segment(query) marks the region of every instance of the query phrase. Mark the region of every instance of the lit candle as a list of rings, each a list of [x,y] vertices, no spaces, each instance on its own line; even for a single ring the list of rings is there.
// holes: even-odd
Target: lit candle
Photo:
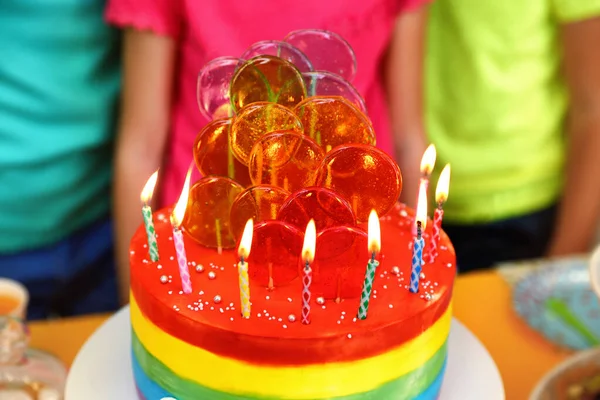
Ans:
[[[375,258],[380,250],[380,228],[379,219],[375,210],[372,210],[369,216],[368,223],[368,251],[371,253],[371,257],[368,262],[361,297],[358,314],[358,318],[362,320],[366,319],[368,311],[371,294],[377,267],[378,267],[379,263]]]
[[[316,229],[314,220],[311,219],[308,224],[305,233],[302,251],[302,258],[304,265],[303,275],[302,308],[302,324],[310,324],[310,301],[311,295],[310,288],[312,281],[312,270],[310,264],[314,261],[316,242]]]
[[[243,318],[250,318],[251,308],[248,269],[248,264],[247,259],[250,253],[253,235],[253,219],[249,219],[245,226],[238,250],[238,255],[240,260],[237,266],[238,268],[239,285],[241,308]]]
[[[151,200],[157,179],[158,171],[157,169],[151,176],[146,183],[141,194],[141,201],[143,205],[142,210],[143,217],[147,238],[150,260],[154,262],[159,260],[159,253],[153,219],[152,210],[149,204]]]
[[[450,173],[451,171],[450,164],[447,164],[441,172],[436,188],[436,199],[437,207],[434,213],[434,219],[432,229],[432,236],[429,251],[429,262],[434,263],[438,255],[438,247],[440,239],[440,235],[443,216],[443,204],[447,201],[449,190]]]
[[[421,162],[420,167],[421,177],[419,185],[419,191],[417,199],[417,203],[422,191],[424,191],[426,199],[428,196],[429,179],[435,165],[437,155],[435,146],[432,144],[430,144],[424,153]],[[412,234],[416,236],[416,224],[413,224]]]
[[[412,259],[411,267],[410,286],[409,290],[413,293],[417,293],[419,289],[419,283],[422,266],[422,256],[424,245],[424,240],[421,232],[425,230],[427,219],[427,198],[425,190],[420,190],[416,214],[416,229],[417,233],[414,239]]]
[[[182,233],[180,227],[184,217],[187,205],[189,193],[190,183],[192,168],[190,167],[187,174],[183,189],[171,215],[171,222],[173,229],[173,239],[176,251],[177,259],[179,268],[179,272],[182,284],[183,292],[187,294],[192,293],[192,288],[185,248],[184,245]]]

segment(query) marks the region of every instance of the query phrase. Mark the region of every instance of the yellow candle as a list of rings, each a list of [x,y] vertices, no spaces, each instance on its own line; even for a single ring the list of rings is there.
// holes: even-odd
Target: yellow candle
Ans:
[[[249,318],[251,313],[250,296],[248,269],[248,262],[246,261],[249,255],[252,243],[253,227],[253,220],[249,219],[246,224],[240,243],[238,250],[238,253],[240,260],[237,265],[238,269],[240,295],[241,309],[243,318]]]

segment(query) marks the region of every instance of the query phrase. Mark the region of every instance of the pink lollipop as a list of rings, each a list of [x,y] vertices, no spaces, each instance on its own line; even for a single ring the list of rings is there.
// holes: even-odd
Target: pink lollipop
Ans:
[[[320,187],[312,187],[299,190],[291,195],[279,210],[277,219],[291,224],[300,229],[304,229],[312,218],[314,220],[318,232],[325,229],[342,225],[353,226],[356,222],[354,214],[349,203],[339,195],[331,190]]]
[[[357,227],[339,226],[327,229],[318,234],[314,264],[314,290],[316,295],[329,299],[339,300],[360,297],[365,275],[365,264],[370,256],[368,252],[368,237],[366,232]]]
[[[197,85],[197,100],[200,111],[205,118],[210,121],[214,119],[231,117],[234,113],[230,101],[229,88],[231,80],[237,68],[244,60],[232,57],[221,57],[213,60],[206,64],[201,70],[198,76]]]
[[[284,40],[297,48],[305,54],[312,64],[315,70],[326,71],[332,72],[351,82],[355,77],[357,66],[355,54],[351,47],[342,37],[335,33],[322,30],[311,29],[309,30],[300,30],[292,32],[286,36]]]
[[[300,257],[303,241],[303,232],[293,226],[280,221],[270,220],[256,224],[254,228],[251,252],[252,256],[249,266],[249,276],[251,281],[271,289],[288,284],[297,277],[300,263]]]
[[[302,75],[304,79],[307,90],[308,96],[339,96],[344,98],[352,103],[359,108],[362,112],[366,114],[366,106],[364,100],[354,86],[340,76],[330,72],[324,71],[315,71],[311,72],[304,72]]]
[[[306,55],[302,53],[299,49],[286,42],[278,41],[262,41],[255,43],[251,46],[242,54],[241,59],[248,60],[257,56],[266,55],[275,56],[286,60],[295,65],[300,72],[308,72],[313,70],[312,66]]]

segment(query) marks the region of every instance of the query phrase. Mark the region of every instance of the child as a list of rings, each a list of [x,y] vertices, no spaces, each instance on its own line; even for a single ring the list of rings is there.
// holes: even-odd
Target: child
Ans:
[[[7,0],[0,4],[0,52],[2,56],[0,71],[0,277],[7,277],[21,282],[28,288],[30,299],[27,315],[29,319],[45,318],[51,315],[68,315],[115,311],[118,306],[112,227],[109,215],[112,151],[119,86],[118,33],[103,22],[104,0],[58,0],[50,2],[31,0]]]
[[[108,21],[125,28],[124,67],[124,97],[116,160],[115,204],[123,300],[128,296],[128,241],[140,221],[139,194],[146,180],[159,165],[163,172],[160,205],[174,203],[182,187],[186,170],[191,160],[191,149],[196,133],[208,122],[201,117],[195,96],[197,74],[205,63],[218,56],[240,56],[252,43],[263,40],[281,40],[291,31],[310,28],[330,30],[345,38],[357,53],[358,75],[353,83],[364,97],[377,133],[378,144],[390,153],[394,150],[386,104],[384,84],[380,74],[390,39],[394,45],[389,56],[390,68],[395,70],[389,81],[410,83],[404,86],[394,85],[395,90],[389,94],[395,108],[392,115],[398,115],[391,122],[397,135],[409,130],[420,131],[420,39],[423,15],[418,9],[422,0],[396,0],[262,1],[215,0],[209,1],[179,0],[110,0],[107,12]],[[406,16],[397,18],[399,12],[404,12]]]
[[[428,53],[426,75],[427,132],[437,147],[439,164],[452,163],[452,184],[444,218],[446,231],[455,245],[460,271],[489,267],[500,261],[546,256],[555,256],[587,251],[591,245],[600,212],[600,161],[600,4],[599,0],[511,0],[495,1],[441,0],[432,5],[428,30]]]

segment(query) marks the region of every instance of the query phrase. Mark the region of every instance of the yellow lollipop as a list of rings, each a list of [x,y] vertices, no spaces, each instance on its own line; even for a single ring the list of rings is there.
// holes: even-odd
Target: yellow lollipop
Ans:
[[[302,132],[302,124],[296,115],[290,109],[275,103],[259,102],[251,104],[240,111],[239,115],[235,119],[230,131],[230,135],[229,142],[234,155],[243,165],[248,165],[250,154],[254,145],[262,137],[268,133],[281,130],[293,130]]]

